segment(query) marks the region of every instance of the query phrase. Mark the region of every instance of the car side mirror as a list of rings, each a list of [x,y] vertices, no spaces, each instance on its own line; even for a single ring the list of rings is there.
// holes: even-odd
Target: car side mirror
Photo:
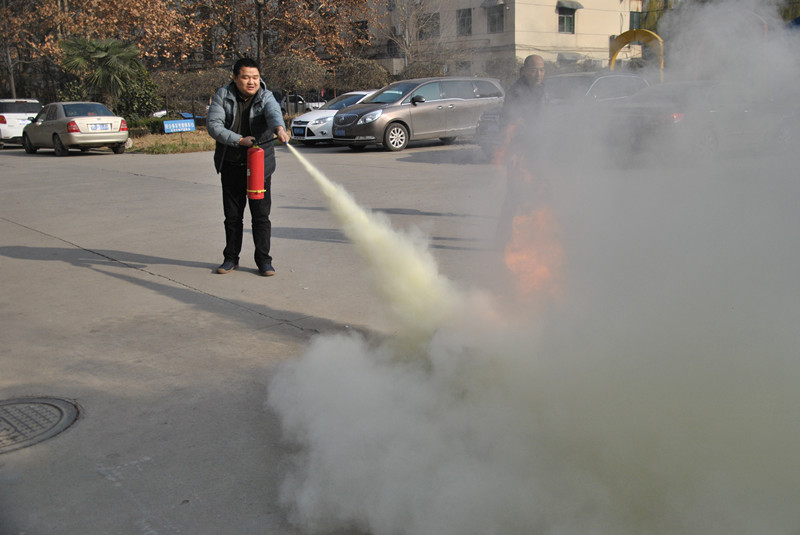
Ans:
[[[426,98],[420,95],[416,95],[412,97],[411,102],[411,103],[415,105],[426,102]]]

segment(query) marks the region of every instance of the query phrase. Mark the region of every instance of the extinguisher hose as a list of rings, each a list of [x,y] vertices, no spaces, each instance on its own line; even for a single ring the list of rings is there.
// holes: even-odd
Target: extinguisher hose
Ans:
[[[259,144],[256,142],[254,142],[252,146],[249,148],[259,148]],[[273,135],[273,136],[269,142],[274,142],[278,137],[277,135]]]

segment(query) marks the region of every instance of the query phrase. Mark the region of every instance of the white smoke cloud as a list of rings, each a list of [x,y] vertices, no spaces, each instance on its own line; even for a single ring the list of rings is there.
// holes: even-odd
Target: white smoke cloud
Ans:
[[[287,441],[298,447],[282,489],[282,501],[304,533],[330,533],[338,529],[356,529],[372,535],[614,535],[625,534],[676,535],[797,534],[800,530],[800,467],[796,453],[800,438],[800,335],[796,334],[800,311],[800,237],[800,182],[790,159],[727,157],[700,167],[643,167],[640,173],[619,173],[600,167],[572,169],[554,175],[550,205],[558,217],[565,256],[563,295],[546,306],[468,293],[443,280],[428,256],[419,264],[438,302],[449,304],[447,314],[413,307],[413,299],[394,297],[394,289],[382,290],[396,315],[434,326],[429,331],[413,329],[413,355],[403,340],[371,341],[354,334],[317,336],[303,356],[284,365],[269,384],[269,405],[280,415]],[[385,274],[374,243],[364,254],[380,282]],[[698,24],[719,13],[714,4],[692,14]],[[775,71],[774,55],[766,62],[775,79],[796,78],[796,71]],[[379,241],[405,240],[387,227],[381,231]],[[420,299],[431,299],[431,291],[421,290]],[[768,44],[784,54],[779,40]],[[416,291],[411,283],[399,293]],[[359,226],[381,223],[359,220]]]

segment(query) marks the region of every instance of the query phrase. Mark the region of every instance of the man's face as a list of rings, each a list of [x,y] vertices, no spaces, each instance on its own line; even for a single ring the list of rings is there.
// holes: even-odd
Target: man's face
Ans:
[[[534,58],[534,60],[530,62],[522,68],[522,74],[529,85],[537,85],[541,84],[545,76],[545,66],[543,58]]]
[[[258,69],[254,67],[242,67],[237,75],[233,77],[234,82],[241,96],[245,98],[250,98],[256,94],[260,86],[260,75]]]

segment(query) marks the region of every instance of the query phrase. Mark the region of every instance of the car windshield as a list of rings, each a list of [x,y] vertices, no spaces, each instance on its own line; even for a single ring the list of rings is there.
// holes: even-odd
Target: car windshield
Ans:
[[[71,104],[63,104],[64,112],[66,117],[93,116],[112,116],[113,114],[110,110],[101,104],[97,103],[75,103]]]
[[[374,103],[391,104],[399,101],[409,94],[414,89],[420,85],[416,82],[399,82],[386,87],[363,101],[365,103]]]
[[[338,97],[328,102],[319,109],[324,109],[339,110],[346,107],[356,103],[364,96],[361,94],[346,94]]]
[[[545,88],[551,102],[573,102],[578,100],[585,96],[591,85],[593,80],[593,76],[556,76],[544,79]]]
[[[665,84],[657,85],[641,91],[631,97],[631,102],[635,104],[644,104],[661,103],[679,106],[683,106],[700,103],[705,98],[709,91],[710,87],[708,84],[688,82],[690,83],[683,83]]]
[[[18,101],[16,102],[0,102],[0,113],[23,113],[33,114],[37,113],[42,107],[41,103],[32,102]]]

